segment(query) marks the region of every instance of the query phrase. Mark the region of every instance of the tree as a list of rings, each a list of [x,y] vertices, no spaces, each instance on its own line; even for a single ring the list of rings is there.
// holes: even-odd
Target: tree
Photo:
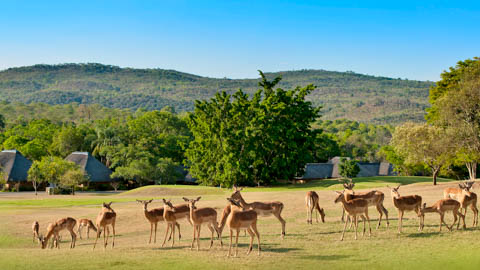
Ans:
[[[63,159],[59,157],[50,156],[46,156],[41,159],[37,164],[39,172],[37,174],[39,177],[37,181],[47,181],[52,184],[57,185],[60,183],[60,178],[69,170],[78,168],[78,166],[74,163]],[[33,168],[33,163],[32,166]]]
[[[74,126],[68,125],[64,125],[53,138],[52,143],[50,147],[50,152],[60,156],[65,157],[74,151],[82,150],[82,148],[85,136],[78,131]]]
[[[4,116],[0,114],[0,131],[2,131],[5,127],[5,118]]]
[[[317,132],[315,139],[315,145],[313,149],[313,154],[314,162],[322,162],[320,163],[326,162],[333,157],[341,155],[340,147],[335,139],[335,135],[329,133]]]
[[[60,185],[72,189],[72,195],[75,195],[75,187],[88,181],[88,178],[82,170],[78,168],[69,168],[60,178],[60,182],[59,180]]]
[[[304,98],[316,88],[312,84],[303,88],[299,87],[287,91],[280,88],[274,89],[280,78],[276,78],[271,82],[267,80],[264,74],[260,72],[262,80],[259,84],[261,88],[251,97],[240,90],[232,95],[222,92],[218,93],[209,101],[196,101],[194,113],[189,115],[188,124],[194,137],[186,150],[187,159],[185,163],[194,177],[202,184],[213,185],[231,186],[235,184],[258,185],[271,183],[281,179],[289,180],[298,175],[302,174],[306,163],[313,160],[313,151],[315,140],[315,133],[310,126],[318,116],[320,108],[316,108]]]
[[[455,152],[452,146],[451,139],[446,133],[444,129],[427,124],[405,123],[395,129],[391,143],[395,151],[405,158],[405,163],[411,165],[424,164],[431,169],[433,178],[433,184],[436,185],[437,176],[441,169],[447,166],[453,161],[454,153]]]
[[[453,146],[456,150],[456,164],[465,164],[468,170],[470,179],[475,181],[477,165],[480,161],[480,72],[477,73],[473,72],[469,73],[465,71],[455,86],[451,86],[451,90],[446,93],[440,98],[436,100],[437,109],[436,111],[437,115],[435,119],[435,124],[446,128],[454,140],[452,140]]]
[[[480,75],[480,58],[474,56],[473,60],[469,59],[463,61],[459,61],[455,67],[450,67],[448,71],[444,71],[441,75],[441,80],[431,87],[429,96],[429,100],[432,106],[427,109],[427,113],[426,118],[429,123],[433,123],[438,120],[439,114],[438,110],[442,108],[441,104],[437,104],[437,101],[442,99],[445,95],[453,91],[454,92],[458,91],[459,89],[458,85],[461,84],[465,77],[474,77],[478,78]]]
[[[27,180],[32,183],[33,186],[35,191],[35,195],[38,195],[37,192],[39,186],[43,183],[47,182],[48,179],[42,174],[42,171],[40,161],[34,161],[28,172],[28,176]]]
[[[357,176],[360,171],[360,167],[358,166],[357,161],[356,161],[352,159],[342,158],[340,159],[339,168],[339,173],[342,177],[349,178],[353,178]]]

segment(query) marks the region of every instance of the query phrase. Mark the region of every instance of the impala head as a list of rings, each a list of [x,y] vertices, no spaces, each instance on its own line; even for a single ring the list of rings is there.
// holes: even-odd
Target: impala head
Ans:
[[[325,215],[326,217],[324,209],[322,208],[320,208],[320,212],[322,223],[325,223]]]
[[[172,211],[170,212],[175,212],[175,209],[172,203],[171,204],[171,200],[168,200],[168,201],[164,199],[162,199],[164,204],[164,209],[167,210]]]
[[[39,235],[38,240],[41,245],[41,248],[44,249],[46,248],[48,243],[47,242],[45,239],[46,238],[42,235]]]
[[[336,195],[337,195],[334,201],[336,203],[338,203],[342,201],[343,199],[344,201],[344,191],[340,192],[341,191],[335,191]],[[323,216],[322,219],[323,221]]]
[[[105,208],[112,211],[113,212],[114,211],[111,207],[112,202],[108,203],[108,204],[104,202],[103,203],[103,208]]]
[[[349,179],[349,182],[347,182],[343,183],[343,185],[344,189],[349,190],[353,190],[353,189],[355,185],[352,180],[353,179]]]
[[[464,190],[469,192],[472,187],[473,187],[474,183],[474,181],[466,181],[462,184],[459,184],[459,187]]]
[[[244,188],[238,188],[237,186],[233,186],[233,191],[234,191],[231,196],[232,199],[238,200],[241,196],[240,191],[244,190],[242,189]]]
[[[139,200],[137,199],[136,201],[141,204],[143,204],[144,207],[143,207],[146,212],[147,208],[148,204],[152,202],[153,200],[154,199],[148,200]]]
[[[197,209],[195,205],[195,203],[201,199],[201,197],[197,197],[197,199],[189,199],[185,197],[183,197],[184,201],[186,201],[188,203],[189,207],[189,208],[194,210]]]
[[[398,191],[401,185],[399,185],[395,188],[396,187],[392,187],[386,186],[389,187],[391,189],[391,193],[392,197],[396,197],[394,198],[400,197],[400,195]]]
[[[243,209],[243,208],[240,203],[236,200],[232,198],[226,198],[228,202],[229,200],[230,205],[236,206]]]

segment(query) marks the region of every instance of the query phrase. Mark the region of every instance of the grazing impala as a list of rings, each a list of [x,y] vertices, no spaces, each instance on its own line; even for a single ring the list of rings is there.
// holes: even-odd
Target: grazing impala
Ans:
[[[307,223],[312,224],[312,215],[314,210],[316,214],[316,220],[318,224],[318,213],[320,213],[323,224],[326,221],[324,220],[325,216],[324,209],[319,207],[319,198],[318,194],[314,191],[309,191],[306,196],[305,198],[307,209]]]
[[[97,229],[91,220],[87,219],[80,219],[79,222],[77,233],[79,234],[80,238],[81,239],[82,239],[81,232],[83,227],[86,227],[87,229],[87,239],[89,239],[89,233],[90,229],[91,229],[96,232],[97,232]]]
[[[236,232],[236,237],[235,258],[238,253],[238,238],[240,229],[246,229],[250,236],[250,245],[246,255],[249,255],[253,248],[253,240],[255,235],[257,237],[258,245],[258,255],[260,255],[261,248],[260,245],[260,237],[259,233],[257,229],[257,215],[256,211],[244,209],[238,202],[230,198],[226,198],[230,203],[230,213],[228,216],[226,223],[228,224],[230,231],[230,243],[228,256],[230,256],[233,242],[233,230],[237,231]]]
[[[163,213],[164,215],[164,207],[148,210],[148,204],[152,202],[154,200],[152,199],[150,200],[135,200],[138,202],[142,204],[143,206],[145,216],[150,223],[151,226],[149,243],[151,243],[152,237],[153,227],[155,228],[154,241],[154,243],[156,243],[157,223],[164,220]],[[179,233],[179,240],[181,239],[180,226],[177,222],[176,224],[175,224],[178,229]]]
[[[478,225],[478,218],[477,199],[477,195],[473,192],[470,191],[474,183],[473,181],[469,182],[460,183],[459,186],[461,188],[446,188],[444,191],[444,199],[451,198],[456,200],[461,203],[461,208],[465,210],[463,214],[466,217],[467,209],[469,205],[474,214],[473,223],[474,227]]]
[[[114,247],[115,235],[115,231],[116,213],[111,207],[112,202],[111,202],[107,204],[103,202],[102,208],[100,212],[97,217],[96,222],[97,229],[96,239],[94,244],[93,249],[95,249],[97,241],[100,236],[101,230],[102,227],[103,229],[104,233],[104,250],[107,247],[109,234],[110,234],[109,225],[112,227],[113,236],[112,243],[112,248]]]
[[[278,201],[272,202],[257,202],[247,203],[243,198],[240,192],[244,188],[238,188],[234,186],[234,191],[231,196],[232,199],[238,201],[243,208],[247,209],[251,209],[257,212],[258,216],[268,216],[273,215],[279,220],[282,225],[282,229],[281,233],[282,239],[285,235],[285,228],[286,222],[281,216],[282,211],[284,207],[283,203]]]
[[[421,230],[423,230],[424,224],[424,214],[434,212],[438,213],[440,216],[440,223],[439,230],[441,233],[442,224],[446,224],[445,225],[450,232],[457,221],[457,215],[463,220],[463,228],[466,229],[465,220],[465,216],[459,212],[461,205],[459,202],[453,199],[443,199],[438,201],[430,207],[426,207],[426,202],[420,210],[419,216],[421,220]],[[449,212],[447,211],[452,211],[454,217],[454,221],[450,227],[445,223],[444,218],[445,212]],[[460,223],[460,219],[457,225],[458,230]]]
[[[38,221],[34,221],[32,225],[33,235],[33,243],[35,243],[36,238],[39,242],[40,244],[39,225]]]
[[[395,188],[391,188],[391,193],[394,206],[398,209],[399,221],[398,233],[402,233],[402,224],[404,212],[415,211],[420,218],[420,209],[422,201],[422,197],[418,195],[401,196],[398,192],[400,185]],[[419,230],[421,230],[421,220],[419,220]]]
[[[378,223],[376,228],[378,229],[381,224],[383,214],[385,214],[387,229],[389,226],[388,212],[383,204],[385,196],[383,192],[374,190],[369,192],[354,192],[353,189],[355,185],[350,179],[349,183],[345,183],[343,184],[345,192],[346,200],[354,199],[355,198],[359,198],[367,200],[369,206],[375,206],[380,216],[379,217]],[[343,211],[342,216],[342,222],[344,219],[344,215],[345,211]]]
[[[224,246],[221,238],[220,229],[217,222],[217,213],[215,209],[207,207],[203,208],[198,208],[194,205],[202,198],[200,196],[196,199],[190,199],[183,197],[184,200],[188,203],[190,211],[190,219],[193,224],[194,228],[194,232],[191,248],[192,249],[194,248],[195,238],[197,241],[197,251],[199,250],[199,246],[200,242],[199,241],[200,235],[201,225],[205,223],[211,232],[211,240],[209,250],[213,244],[214,232],[216,232],[218,237],[220,241],[221,246]]]
[[[74,231],[74,228],[76,224],[76,220],[70,217],[66,217],[68,218],[64,218],[60,219],[48,226],[47,231],[47,233],[45,237],[40,237],[40,240],[42,245],[42,249],[46,249],[49,239],[53,237],[53,241],[54,241],[56,247],[59,248],[58,240],[60,231],[64,230],[68,230],[70,233],[72,238],[72,242],[71,243],[70,248],[74,248],[75,246],[76,239],[76,235]]]
[[[364,236],[366,228],[365,220],[368,220],[369,228],[369,236],[371,236],[371,231],[370,220],[368,214],[368,200],[358,198],[349,200],[347,201],[345,197],[344,191],[340,192],[336,190],[337,196],[334,201],[336,203],[342,202],[343,208],[350,217],[355,226],[355,241],[357,238],[358,221],[357,216],[360,216],[362,219],[364,224],[363,231]],[[348,222],[349,221],[345,222],[345,223],[341,238],[340,240],[343,241],[345,232]]]

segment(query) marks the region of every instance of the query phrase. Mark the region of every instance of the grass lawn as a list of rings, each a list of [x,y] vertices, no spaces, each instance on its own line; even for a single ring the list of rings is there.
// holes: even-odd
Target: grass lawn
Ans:
[[[244,195],[245,201],[282,201],[285,205],[282,215],[287,221],[285,240],[280,239],[280,223],[273,217],[259,217],[258,227],[261,235],[262,253],[260,257],[254,251],[246,257],[249,238],[241,234],[238,258],[227,258],[229,236],[228,227],[223,234],[224,248],[216,240],[211,250],[207,250],[209,242],[209,230],[203,226],[200,252],[190,251],[193,230],[186,220],[180,220],[182,236],[180,241],[176,240],[174,247],[161,247],[165,230],[165,223],[159,223],[156,244],[148,244],[150,225],[144,216],[142,208],[134,199],[156,198],[149,208],[162,207],[161,198],[171,198],[176,203],[182,203],[181,196],[202,196],[198,206],[208,206],[216,208],[219,215],[226,204],[225,198],[231,194],[231,190],[216,188],[192,186],[152,186],[113,195],[89,193],[79,193],[75,196],[61,195],[50,197],[42,194],[36,198],[32,193],[0,194],[0,269],[226,269],[366,269],[479,269],[480,259],[478,255],[480,230],[472,227],[472,211],[467,214],[467,230],[459,230],[438,232],[439,215],[431,214],[426,216],[424,233],[417,232],[418,220],[414,212],[406,213],[404,219],[404,234],[398,235],[397,230],[397,211],[393,206],[387,185],[404,184],[400,189],[400,195],[419,194],[425,203],[431,204],[442,197],[444,187],[456,185],[446,179],[439,179],[439,185],[431,186],[431,178],[417,177],[375,177],[356,179],[358,189],[376,188],[386,194],[385,207],[389,210],[390,229],[383,223],[379,230],[375,230],[378,214],[374,208],[369,208],[373,235],[362,237],[360,228],[359,239],[355,241],[352,230],[347,230],[344,241],[339,241],[343,225],[340,221],[341,206],[333,203],[335,195],[333,190],[341,190],[341,183],[335,180],[312,181],[306,184],[282,185],[266,188],[246,188]],[[32,242],[31,225],[34,220],[40,221],[41,233],[45,233],[47,224],[61,217],[88,218],[95,220],[102,201],[113,201],[112,207],[117,211],[117,236],[114,250],[110,246],[104,251],[100,244],[92,251],[94,239],[78,239],[76,249],[69,250],[70,237],[63,231],[60,250],[41,250],[38,244]],[[307,225],[304,197],[307,190],[315,190],[320,195],[320,206],[326,209],[326,222]],[[453,222],[450,213],[447,217],[447,223]]]

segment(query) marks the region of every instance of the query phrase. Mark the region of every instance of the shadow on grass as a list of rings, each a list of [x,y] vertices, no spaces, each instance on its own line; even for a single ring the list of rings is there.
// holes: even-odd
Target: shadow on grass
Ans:
[[[442,233],[438,232],[420,232],[416,233],[412,233],[407,235],[407,237],[412,238],[428,238],[434,236],[440,235]]]
[[[346,255],[308,255],[306,256],[301,256],[298,258],[302,259],[306,259],[311,260],[309,259],[316,260],[340,260],[345,259],[350,257],[352,256]]]

